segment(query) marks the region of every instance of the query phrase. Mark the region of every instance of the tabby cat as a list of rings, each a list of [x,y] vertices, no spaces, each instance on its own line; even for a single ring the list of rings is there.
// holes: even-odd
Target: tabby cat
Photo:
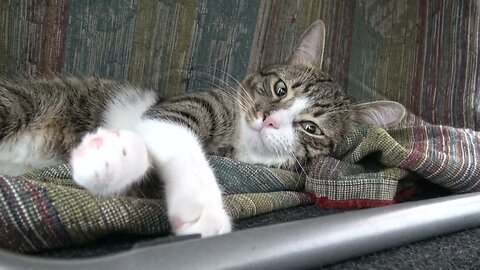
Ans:
[[[198,233],[205,237],[231,231],[231,222],[224,208],[220,189],[213,172],[206,159],[206,154],[227,155],[240,161],[275,166],[290,167],[311,157],[328,154],[347,132],[364,123],[386,126],[401,121],[405,111],[403,106],[394,102],[382,101],[359,104],[352,104],[331,78],[320,70],[323,56],[325,31],[323,22],[317,21],[305,32],[290,58],[283,64],[270,66],[248,75],[233,94],[223,89],[193,92],[166,100],[159,99],[154,91],[139,88],[129,84],[94,78],[63,77],[26,79],[0,79],[0,174],[18,175],[30,170],[70,161],[74,182],[96,195],[113,195],[122,193],[143,177],[150,168],[157,171],[164,182],[169,220],[175,233],[180,235]]]

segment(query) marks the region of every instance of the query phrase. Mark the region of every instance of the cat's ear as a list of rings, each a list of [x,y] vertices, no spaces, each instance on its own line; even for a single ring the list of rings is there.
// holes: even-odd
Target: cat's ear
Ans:
[[[406,113],[405,107],[401,104],[396,102],[390,101],[374,101],[353,105],[354,109],[357,113],[359,124],[371,124],[384,127],[397,125],[403,118]]]
[[[302,63],[306,63],[310,65],[313,65],[321,69],[323,61],[324,48],[325,44],[325,26],[322,20],[317,20],[306,30],[300,39],[298,44],[295,49],[293,53],[290,57],[288,61],[291,64]]]

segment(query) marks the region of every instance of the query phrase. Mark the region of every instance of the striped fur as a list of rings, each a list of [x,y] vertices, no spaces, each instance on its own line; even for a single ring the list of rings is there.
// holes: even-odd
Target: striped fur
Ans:
[[[349,100],[329,76],[320,70],[324,48],[325,30],[322,21],[317,21],[306,31],[289,60],[283,64],[270,66],[247,75],[244,81],[237,86],[237,92],[219,88],[208,91],[200,91],[189,93],[166,100],[161,99],[151,90],[138,88],[129,84],[96,78],[55,77],[51,78],[28,78],[0,81],[0,149],[3,155],[0,168],[3,173],[22,173],[16,169],[8,170],[25,162],[25,170],[67,161],[71,150],[80,142],[82,136],[100,127],[115,129],[127,128],[121,122],[129,119],[130,123],[144,119],[165,120],[182,125],[193,132],[207,153],[232,157],[245,162],[290,167],[310,157],[329,154],[334,146],[350,131],[366,122],[381,125],[386,125],[398,122],[404,115],[403,105],[391,102],[371,103],[367,106],[351,105]],[[284,95],[280,96],[276,92],[279,85],[283,87]],[[317,130],[313,134],[306,129],[307,125]],[[21,141],[32,141],[25,144]]]
[[[297,141],[292,151],[298,161],[321,154],[328,154],[336,143],[359,122],[350,108],[349,101],[332,80],[322,72],[309,70],[304,66],[292,66],[284,65],[272,67],[266,72],[260,72],[249,75],[243,84],[244,90],[238,94],[252,97],[254,102],[246,102],[232,94],[219,89],[190,93],[163,101],[156,96],[152,91],[136,88],[126,83],[122,83],[96,78],[59,77],[46,79],[4,80],[0,82],[0,145],[18,140],[28,134],[41,136],[43,146],[37,149],[44,158],[50,157],[58,163],[67,161],[71,149],[77,145],[85,134],[101,126],[113,126],[105,117],[105,111],[118,96],[129,96],[132,101],[146,95],[150,98],[152,104],[142,117],[147,118],[168,120],[190,128],[198,137],[209,154],[224,155],[235,157],[236,145],[238,145],[239,117],[243,115],[248,123],[267,113],[291,106],[294,101],[303,98],[311,99],[311,106],[298,115],[292,125],[295,131]],[[270,85],[281,79],[288,85],[296,85],[292,89],[293,95],[290,101],[280,101],[274,97],[270,90],[266,93],[259,93],[258,88]],[[299,123],[304,120],[312,121],[320,127],[324,134],[320,136],[309,135]],[[292,157],[288,157],[287,165],[292,165],[297,161]],[[303,81],[298,79],[305,72],[311,72]]]
[[[191,93],[165,100],[160,99],[155,91],[139,88],[128,84],[94,78],[57,77],[46,79],[3,80],[0,84],[0,149],[2,156],[0,160],[0,174],[18,175],[34,169],[69,161],[75,183],[93,194],[110,196],[125,193],[144,178],[150,168],[163,180],[167,213],[173,232],[178,235],[199,234],[205,237],[231,232],[232,225],[224,205],[221,190],[213,170],[207,160],[205,154],[225,155],[246,163],[257,163],[269,166],[288,167],[303,163],[307,158],[329,154],[337,143],[356,126],[366,122],[385,125],[398,122],[405,112],[403,106],[395,103],[371,103],[367,106],[351,105],[343,93],[327,75],[320,71],[324,47],[325,33],[323,22],[317,21],[306,31],[292,55],[286,63],[265,68],[251,74],[233,92],[222,88]]]

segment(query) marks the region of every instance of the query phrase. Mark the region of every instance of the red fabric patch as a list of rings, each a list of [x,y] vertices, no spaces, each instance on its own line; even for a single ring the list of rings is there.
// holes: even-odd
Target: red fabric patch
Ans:
[[[397,203],[402,202],[408,199],[412,196],[418,194],[422,192],[421,189],[415,186],[409,186],[399,191],[392,200],[384,200],[362,199],[338,200],[333,200],[326,197],[318,197],[314,192],[307,193],[315,204],[321,208],[334,209],[351,209],[368,208],[379,207],[393,204]]]
[[[384,206],[394,204],[394,200],[378,200],[362,199],[340,200],[332,200],[326,197],[318,197],[313,193],[308,193],[310,197],[315,203],[318,206],[322,208],[333,209],[351,209],[366,208],[370,208]]]

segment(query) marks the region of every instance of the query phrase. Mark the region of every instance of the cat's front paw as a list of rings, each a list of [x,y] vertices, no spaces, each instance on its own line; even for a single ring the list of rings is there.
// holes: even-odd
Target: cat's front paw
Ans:
[[[192,160],[183,160],[169,163],[167,167],[173,169],[174,173],[163,175],[169,178],[166,191],[169,219],[173,230],[177,235],[200,234],[205,237],[229,233],[232,229],[231,221],[224,207],[221,192],[218,186],[214,174],[205,159],[200,162],[196,162]]]
[[[220,204],[209,202],[199,202],[190,198],[183,202],[182,208],[187,208],[182,211],[174,212],[169,217],[171,225],[176,235],[180,235],[201,234],[202,237],[214,236],[231,232],[232,227],[230,219],[222,204]]]
[[[142,141],[135,133],[126,130],[114,131],[100,128],[94,133],[85,135],[80,145],[72,151],[70,161],[73,179],[77,184],[83,187],[93,194],[102,195],[111,195],[118,194],[124,191],[141,178],[145,173],[149,165],[147,148]]]

